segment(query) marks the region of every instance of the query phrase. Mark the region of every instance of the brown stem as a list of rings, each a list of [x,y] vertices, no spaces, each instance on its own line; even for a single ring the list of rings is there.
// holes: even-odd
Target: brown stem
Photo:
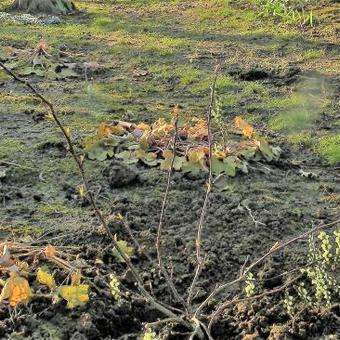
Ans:
[[[131,271],[137,283],[139,289],[146,300],[150,303],[158,310],[169,317],[174,318],[178,318],[178,316],[168,309],[160,304],[144,287],[142,278],[140,276],[136,267],[132,263],[129,258],[120,247],[114,236],[111,232],[104,216],[98,208],[96,204],[87,179],[83,166],[82,160],[76,153],[69,134],[60,121],[55,111],[54,105],[42,95],[27,81],[20,78],[3,64],[1,61],[0,65],[4,70],[8,74],[17,81],[23,84],[30,89],[30,91],[44,103],[48,108],[55,122],[61,131],[68,145],[68,149],[76,163],[80,172],[82,180],[88,196],[89,201],[94,211],[104,228],[114,247],[124,260]],[[183,324],[182,319],[180,319],[182,324]]]
[[[209,106],[207,112],[206,120],[208,133],[209,161],[209,172],[206,191],[204,200],[199,221],[197,229],[196,244],[196,254],[197,260],[195,272],[194,277],[188,292],[187,303],[190,307],[195,287],[200,274],[203,268],[204,262],[204,258],[202,257],[201,250],[202,235],[205,217],[209,200],[209,196],[211,191],[213,182],[212,169],[212,158],[213,138],[211,130],[211,118],[215,103],[215,99],[216,85],[219,69],[219,64],[215,69],[213,83],[211,87],[210,99]]]
[[[312,234],[321,230],[329,228],[335,225],[340,223],[340,219],[335,221],[315,227],[306,232],[291,239],[281,244],[276,245],[273,247],[266,253],[261,257],[256,260],[241,273],[240,273],[239,277],[234,280],[220,285],[213,290],[210,294],[198,307],[195,312],[196,316],[200,315],[202,309],[208,305],[214,297],[223,291],[227,288],[240,282],[244,279],[248,272],[250,272],[253,268],[257,266],[261,263],[267,258],[274,253],[276,253],[291,244],[297,241],[305,238]]]
[[[225,309],[229,306],[240,302],[244,302],[256,300],[261,298],[265,296],[272,295],[279,292],[283,290],[302,277],[302,275],[298,275],[298,276],[290,280],[284,284],[279,287],[273,289],[269,291],[264,292],[260,294],[245,298],[230,300],[232,301],[227,301],[221,304],[212,315],[209,323],[208,328],[210,330],[214,322],[217,318],[222,312]]]
[[[181,302],[184,307],[187,308],[185,300],[181,297],[166,269],[163,262],[161,250],[161,240],[163,224],[164,216],[166,208],[168,202],[168,198],[170,187],[172,174],[174,169],[174,164],[176,156],[176,146],[178,134],[178,113],[175,107],[173,144],[172,151],[173,154],[167,178],[167,184],[161,207],[159,222],[157,230],[156,245],[157,257],[159,269],[160,269],[168,285],[177,301]]]

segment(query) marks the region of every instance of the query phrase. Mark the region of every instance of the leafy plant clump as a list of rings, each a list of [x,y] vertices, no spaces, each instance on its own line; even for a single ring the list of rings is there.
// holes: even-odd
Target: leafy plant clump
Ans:
[[[273,17],[278,19],[285,24],[296,24],[314,26],[315,18],[312,10],[308,11],[307,12],[306,7],[307,1],[283,0],[254,0],[252,1],[259,9],[260,13],[264,16],[269,17]]]
[[[10,242],[0,244],[0,251],[2,254],[0,257],[0,274],[1,272],[0,285],[2,288],[0,296],[0,302],[7,304],[11,307],[29,303],[31,299],[37,296],[42,296],[50,299],[55,303],[64,300],[67,302],[67,308],[71,309],[84,304],[89,301],[89,285],[81,283],[82,276],[79,270],[69,263],[67,254],[60,253],[51,244],[42,249],[22,245]],[[53,274],[50,272],[50,268],[56,271],[60,270],[61,276],[65,279],[58,285]],[[65,284],[66,280],[70,281],[70,284]],[[31,279],[35,276],[35,282]]]
[[[338,301],[340,290],[340,278],[339,274],[340,254],[340,230],[336,230],[328,233],[322,230],[316,237],[310,237],[308,243],[309,247],[308,254],[311,264],[306,268],[300,269],[304,276],[300,282],[287,292],[283,304],[288,314],[293,318],[306,308],[318,310],[321,307],[331,307],[334,302]]]
[[[208,128],[206,122],[201,119],[193,119],[189,120],[180,118],[176,124],[174,118],[169,123],[165,118],[161,118],[149,125],[144,123],[135,124],[119,121],[108,124],[103,123],[98,128],[96,135],[87,138],[84,142],[84,148],[89,159],[102,161],[111,156],[128,164],[140,163],[152,167],[159,166],[161,170],[169,171],[172,167],[175,171],[189,172],[195,174],[204,171],[209,171],[209,155]],[[255,132],[253,127],[240,117],[236,117],[233,125],[228,131],[224,130],[211,131],[215,139],[213,146],[211,163],[213,174],[217,176],[223,174],[234,177],[238,171],[248,173],[248,161],[263,161],[270,162],[279,158],[280,148],[270,146],[266,140]],[[175,148],[173,144],[174,135],[176,135]]]
[[[19,76],[26,77],[32,75],[51,80],[63,80],[69,78],[74,78],[85,77],[86,80],[88,71],[98,70],[99,66],[96,62],[88,62],[82,63],[70,61],[70,56],[60,51],[58,55],[50,54],[50,47],[45,41],[41,41],[34,49],[19,49],[11,47],[0,47],[0,59],[6,61],[6,66],[16,72]]]

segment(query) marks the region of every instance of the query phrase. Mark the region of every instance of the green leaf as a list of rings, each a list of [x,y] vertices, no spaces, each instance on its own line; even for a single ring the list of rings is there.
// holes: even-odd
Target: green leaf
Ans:
[[[120,249],[126,256],[130,258],[134,253],[135,252],[134,248],[128,245],[126,241],[122,240],[117,241],[117,242]],[[112,251],[113,256],[119,261],[117,262],[125,262],[124,258],[122,257],[116,248],[113,248]]]
[[[229,176],[234,177],[236,174],[237,168],[239,164],[239,160],[234,156],[229,156],[223,160],[223,162],[225,165],[225,173]]]
[[[30,75],[35,73],[35,71],[33,67],[27,66],[29,67],[26,67],[20,70],[18,70],[18,74],[21,76],[25,76]]]
[[[87,149],[87,154],[89,159],[92,160],[104,161],[108,157],[112,157],[114,153],[113,149],[111,148],[109,148],[101,143],[99,143],[92,146],[92,147]]]
[[[254,155],[255,157],[256,149],[252,148],[246,148],[248,149],[243,149],[237,153],[245,159],[248,160],[253,159]]]
[[[173,153],[172,150],[164,150],[163,153],[164,160],[161,160],[160,165],[160,169],[165,171],[169,171],[171,167],[173,157]],[[184,157],[176,156],[174,160],[173,168],[175,171],[179,171],[181,170],[183,165],[186,163],[186,158]]]
[[[183,163],[182,170],[185,172],[190,172],[194,174],[198,174],[201,171],[208,171],[205,161],[205,152],[200,149],[196,150],[193,150],[189,156],[189,160],[184,165]]]
[[[274,155],[268,143],[263,139],[262,138],[259,142],[259,149],[264,158],[269,162],[273,161]]]
[[[103,140],[103,144],[106,146],[115,147],[119,145],[121,140],[118,136],[112,135],[114,136],[108,137],[110,138],[106,138]]]
[[[212,160],[212,173],[215,175],[219,175],[227,171],[227,167],[225,163],[217,157],[215,156],[213,156],[211,162]]]
[[[159,162],[157,158],[157,153],[151,152],[150,152],[146,154],[146,156],[142,159],[141,159],[143,163],[144,163],[149,166],[157,166]]]
[[[133,151],[126,150],[119,153],[115,154],[115,157],[124,161],[125,163],[130,164],[134,164],[138,162],[138,158],[135,156],[135,152]]]

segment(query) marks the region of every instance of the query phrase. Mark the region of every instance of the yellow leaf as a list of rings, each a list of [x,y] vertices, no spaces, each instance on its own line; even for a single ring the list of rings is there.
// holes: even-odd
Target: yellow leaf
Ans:
[[[95,264],[100,265],[104,264],[104,263],[101,259],[97,258],[96,260],[95,258]]]
[[[39,268],[37,272],[37,278],[40,283],[47,286],[52,290],[55,289],[56,286],[55,281],[53,277],[48,271],[41,268]]]
[[[71,286],[61,286],[58,291],[60,296],[67,301],[67,308],[73,309],[74,308],[83,305],[89,301],[88,291],[89,289],[89,285],[87,285],[81,284],[83,285]]]
[[[153,138],[158,139],[169,135],[173,128],[173,125],[170,124],[166,122],[167,121],[163,118],[159,118],[157,121],[152,124],[152,134]]]
[[[80,272],[78,271],[76,271],[71,274],[71,284],[72,286],[76,286],[80,285],[80,283],[81,277],[82,277]]]
[[[243,119],[241,117],[237,116],[235,119],[235,127],[240,130],[241,130],[244,136],[250,138],[251,138],[254,131],[253,127]]]
[[[10,278],[7,279],[0,296],[0,302],[4,300],[4,299],[8,299],[10,306],[14,307],[22,303],[27,303],[33,295],[28,282],[25,278],[21,277],[14,273],[12,273]]]

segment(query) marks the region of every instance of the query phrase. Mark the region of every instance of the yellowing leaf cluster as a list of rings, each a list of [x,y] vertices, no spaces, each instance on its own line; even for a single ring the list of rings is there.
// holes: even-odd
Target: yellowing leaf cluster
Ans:
[[[28,303],[34,295],[29,283],[25,276],[29,273],[30,266],[28,262],[14,261],[6,245],[2,248],[3,254],[0,258],[0,267],[4,268],[5,265],[6,272],[10,271],[9,276],[2,284],[3,286],[0,296],[0,302],[7,301],[10,307],[15,307],[19,305]],[[80,271],[73,271],[70,276],[71,278],[71,285],[65,285],[58,288],[54,278],[46,266],[42,266],[37,269],[36,274],[36,281],[33,287],[34,287],[40,284],[48,287],[51,291],[50,295],[51,299],[61,297],[67,301],[67,308],[73,308],[85,303],[89,300],[88,291],[90,286],[81,283],[81,275]],[[66,261],[56,256],[57,251],[52,245],[48,245],[44,250],[37,250],[36,254],[45,255],[44,259],[51,259],[54,264],[59,262],[63,264],[62,268],[65,268]],[[33,257],[36,261],[37,257]]]

